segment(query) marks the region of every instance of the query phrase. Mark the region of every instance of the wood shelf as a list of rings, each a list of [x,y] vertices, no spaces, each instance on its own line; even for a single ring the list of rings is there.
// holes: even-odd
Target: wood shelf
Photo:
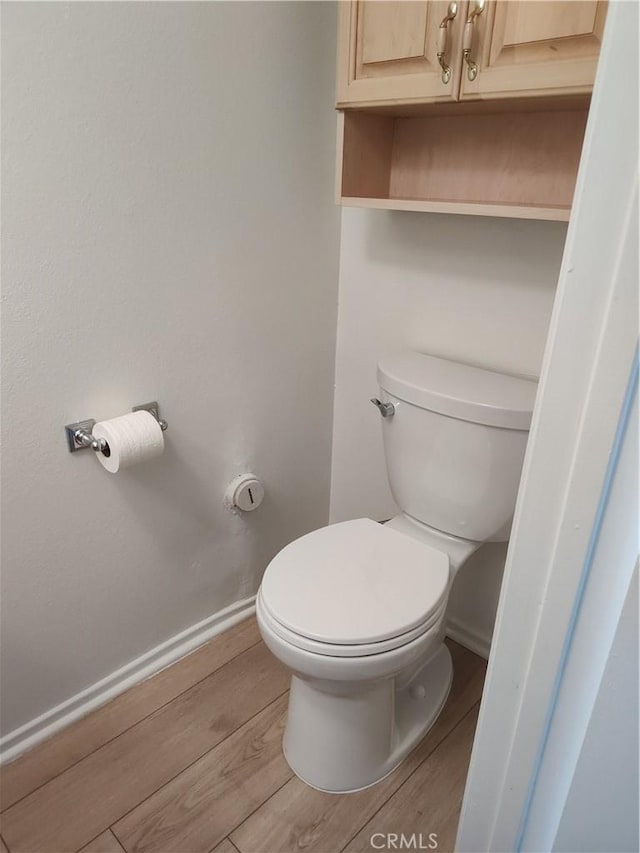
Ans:
[[[564,221],[569,219],[588,109],[582,108],[503,111],[483,114],[409,116],[387,115],[358,110],[344,112],[339,122],[338,141],[337,200],[343,205],[373,208]]]
[[[532,205],[510,205],[486,203],[470,203],[430,200],[426,201],[396,198],[388,199],[343,196],[338,202],[343,206],[389,210],[487,216],[492,217],[531,219],[569,222],[571,207],[539,207]]]

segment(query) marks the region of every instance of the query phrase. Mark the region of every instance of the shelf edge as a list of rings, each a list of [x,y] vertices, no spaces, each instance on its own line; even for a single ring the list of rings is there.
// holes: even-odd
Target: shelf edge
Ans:
[[[538,207],[531,205],[516,205],[460,202],[352,197],[342,196],[339,203],[343,206],[387,210],[486,216],[502,218],[513,218],[569,222],[571,208],[557,207]]]

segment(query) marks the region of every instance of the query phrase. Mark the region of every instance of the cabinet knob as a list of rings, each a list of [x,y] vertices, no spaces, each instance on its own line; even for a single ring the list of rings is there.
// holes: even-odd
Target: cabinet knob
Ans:
[[[475,18],[483,12],[485,5],[485,0],[474,0],[469,11],[463,34],[463,59],[466,63],[467,67],[467,76],[469,81],[475,80],[478,72],[478,66],[471,56],[471,52],[473,35]]]
[[[437,53],[437,58],[442,71],[441,77],[443,84],[447,85],[450,81],[451,77],[451,69],[446,60],[446,55],[448,28],[448,24],[455,19],[458,9],[456,2],[450,2],[448,8],[447,14],[440,23],[438,32]]]

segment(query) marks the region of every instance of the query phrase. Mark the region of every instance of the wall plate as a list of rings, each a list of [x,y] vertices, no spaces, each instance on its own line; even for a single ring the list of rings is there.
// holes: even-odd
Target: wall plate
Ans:
[[[132,412],[141,411],[148,411],[153,415],[156,420],[160,421],[159,414],[159,404],[155,401],[143,404],[132,407]]]
[[[76,440],[75,436],[76,432],[80,430],[91,434],[92,430],[96,423],[95,419],[90,419],[66,425],[65,430],[69,451],[72,453],[86,448],[86,445]]]

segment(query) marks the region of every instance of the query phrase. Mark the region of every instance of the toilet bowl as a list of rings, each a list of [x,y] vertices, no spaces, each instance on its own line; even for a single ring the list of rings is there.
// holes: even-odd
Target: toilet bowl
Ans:
[[[447,699],[452,679],[452,661],[443,639],[447,604],[454,576],[483,542],[508,535],[536,388],[533,382],[414,353],[403,353],[379,366],[378,375],[384,401],[375,400],[383,416],[383,435],[390,486],[402,512],[384,525],[367,518],[346,521],[311,532],[285,547],[268,565],[257,597],[256,612],[260,632],[268,648],[292,673],[284,753],[294,772],[306,783],[325,792],[348,793],[373,785],[394,769],[431,728]],[[427,523],[434,518],[441,527]]]
[[[293,672],[284,750],[288,761],[299,777],[314,787],[335,792],[349,792],[373,784],[393,769],[419,740],[436,717],[448,695],[452,676],[451,659],[441,640],[450,573],[448,556],[366,518],[318,529],[285,548],[271,564],[257,598],[257,619],[263,638],[273,654]],[[406,674],[401,685],[396,678],[401,673]],[[396,734],[395,743],[389,742],[392,731]]]

